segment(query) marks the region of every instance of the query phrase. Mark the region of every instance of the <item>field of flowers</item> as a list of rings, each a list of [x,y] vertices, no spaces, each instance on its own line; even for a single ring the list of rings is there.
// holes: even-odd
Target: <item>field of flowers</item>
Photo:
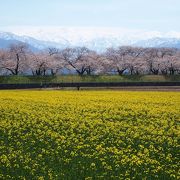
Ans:
[[[180,133],[180,92],[137,92],[103,91],[22,91],[0,91],[0,179],[53,179],[51,180],[62,179],[72,180],[109,179],[180,179],[180,174],[179,170],[180,164],[180,147],[179,143]]]

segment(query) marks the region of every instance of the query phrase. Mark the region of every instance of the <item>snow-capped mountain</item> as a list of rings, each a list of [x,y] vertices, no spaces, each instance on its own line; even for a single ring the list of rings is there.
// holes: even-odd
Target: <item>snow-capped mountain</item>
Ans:
[[[10,46],[10,44],[18,43],[22,42],[27,44],[29,45],[31,49],[36,50],[40,50],[45,49],[49,47],[64,48],[68,46],[69,45],[66,41],[66,43],[61,42],[63,43],[59,43],[48,41],[44,41],[36,39],[32,37],[26,36],[22,36],[16,35],[12,33],[6,32],[0,32],[0,48],[6,48]]]
[[[15,43],[23,42],[28,44],[32,50],[36,50],[34,51],[45,49],[49,47],[54,47],[62,49],[68,47],[82,46],[86,46],[87,48],[101,52],[105,51],[107,48],[112,47],[124,46],[129,45],[133,46],[150,47],[167,47],[180,48],[180,33],[174,32],[164,34],[155,31],[151,32],[137,31],[132,31],[124,29],[112,29],[104,28],[106,29],[92,28],[60,28],[54,29],[49,29],[44,30],[40,29],[38,30],[36,29],[24,30],[20,30],[13,31],[16,33],[4,32],[0,32],[0,48],[7,48],[10,44]]]
[[[62,38],[54,39],[54,41],[48,41],[37,39],[33,37],[26,36],[22,36],[16,35],[12,33],[6,32],[0,32],[0,48],[7,48],[10,44],[22,42],[26,43],[32,47],[39,50],[45,49],[49,47],[54,47],[62,49],[68,47],[82,46],[86,46],[88,48],[93,50],[102,51],[109,47],[117,47],[121,45],[128,45],[128,42],[126,43],[120,38],[106,36],[102,37],[93,37],[93,39],[80,37],[72,38],[71,40],[68,36],[68,39]]]

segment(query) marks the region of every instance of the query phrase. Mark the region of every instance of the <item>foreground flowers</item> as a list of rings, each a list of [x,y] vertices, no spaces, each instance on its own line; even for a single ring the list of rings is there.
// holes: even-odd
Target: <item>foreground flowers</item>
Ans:
[[[61,91],[0,91],[0,179],[179,179],[179,146],[178,141],[180,134],[179,119],[180,121],[180,93],[168,92],[127,92],[105,91]]]

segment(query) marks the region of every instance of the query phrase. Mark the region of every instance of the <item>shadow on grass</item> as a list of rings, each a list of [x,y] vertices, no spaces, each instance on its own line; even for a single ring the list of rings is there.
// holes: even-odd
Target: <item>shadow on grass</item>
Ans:
[[[123,78],[126,83],[126,81],[131,82],[138,82],[143,81],[143,75],[122,75]]]
[[[180,75],[168,75],[164,76],[164,77],[166,81],[171,81],[175,82],[180,81]]]

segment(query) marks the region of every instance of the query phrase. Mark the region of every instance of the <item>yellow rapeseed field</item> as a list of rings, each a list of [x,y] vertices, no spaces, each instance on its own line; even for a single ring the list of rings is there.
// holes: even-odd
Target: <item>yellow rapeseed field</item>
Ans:
[[[105,180],[114,179],[180,179],[180,174],[179,170],[180,164],[180,147],[179,143],[180,133],[180,92],[137,92],[103,91],[22,91],[0,91],[0,179],[26,179],[79,180],[101,179]]]

